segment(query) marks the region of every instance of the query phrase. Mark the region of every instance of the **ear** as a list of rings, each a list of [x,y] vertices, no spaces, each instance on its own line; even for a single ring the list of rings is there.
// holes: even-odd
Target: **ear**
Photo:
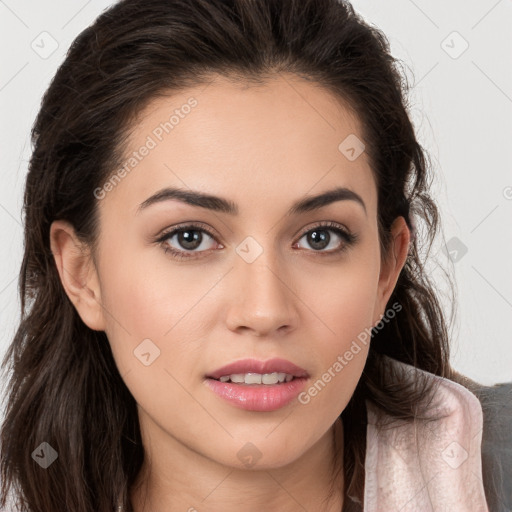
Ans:
[[[388,254],[384,256],[379,278],[378,291],[375,308],[375,314],[381,315],[374,319],[374,324],[378,323],[383,315],[388,301],[395,287],[401,271],[406,261],[409,250],[410,238],[410,232],[404,218],[400,216],[395,219],[391,227],[391,244],[389,248]]]
[[[99,281],[98,275],[88,247],[78,238],[72,225],[65,221],[59,220],[53,222],[50,229],[50,244],[62,285],[67,295],[85,324],[91,329],[100,331],[105,329],[105,323],[101,301]]]

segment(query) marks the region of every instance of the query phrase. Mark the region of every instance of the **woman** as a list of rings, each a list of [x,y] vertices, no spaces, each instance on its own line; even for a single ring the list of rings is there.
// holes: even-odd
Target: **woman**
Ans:
[[[104,13],[76,39],[45,95],[32,132],[34,148],[25,190],[25,254],[21,271],[22,322],[3,363],[13,368],[1,438],[2,505],[11,489],[24,511],[130,511],[259,510],[488,510],[492,500],[503,499],[503,489],[482,470],[482,413],[477,386],[451,370],[446,324],[436,294],[423,268],[420,249],[428,247],[438,228],[437,207],[428,194],[427,158],[417,140],[405,107],[405,88],[383,34],[365,24],[348,4],[330,0],[193,0],[123,0]]]

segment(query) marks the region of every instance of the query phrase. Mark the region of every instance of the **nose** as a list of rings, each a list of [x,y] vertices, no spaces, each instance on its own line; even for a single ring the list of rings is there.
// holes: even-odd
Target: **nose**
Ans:
[[[275,258],[270,254],[271,250],[265,250],[255,261],[249,263],[240,257],[236,258],[235,267],[230,274],[232,292],[229,309],[226,320],[228,328],[233,331],[250,331],[253,335],[258,337],[271,336],[276,333],[284,334],[295,329],[298,322],[297,297],[293,289],[293,282],[290,282],[290,274],[282,269]]]

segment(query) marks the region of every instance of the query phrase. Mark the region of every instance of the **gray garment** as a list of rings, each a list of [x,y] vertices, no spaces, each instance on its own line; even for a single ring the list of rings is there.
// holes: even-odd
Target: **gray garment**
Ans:
[[[482,453],[482,474],[485,493],[490,512],[512,512],[512,382],[500,384],[493,386],[483,386],[470,380],[468,389],[477,396],[481,403],[483,414]],[[348,498],[344,501],[343,512],[363,512],[361,505]]]
[[[484,420],[482,442],[482,471],[485,490],[490,512],[512,512],[512,382],[489,387],[483,386],[471,390],[481,401]]]

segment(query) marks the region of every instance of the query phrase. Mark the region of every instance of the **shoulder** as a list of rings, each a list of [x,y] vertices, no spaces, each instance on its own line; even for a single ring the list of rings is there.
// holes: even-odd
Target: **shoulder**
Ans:
[[[421,414],[412,419],[393,418],[384,410],[367,400],[368,417],[365,474],[365,493],[364,500],[369,510],[399,510],[407,504],[407,510],[488,510],[482,474],[481,441],[482,436],[483,412],[478,398],[466,387],[454,381],[434,375],[409,365],[394,360],[389,362],[394,368],[389,377],[401,383],[409,381],[414,385],[420,381],[431,381],[433,394],[425,395]]]
[[[491,512],[510,512],[512,508],[512,382],[498,384],[491,386],[486,386],[472,380],[454,371],[454,380],[443,379],[435,377],[441,384],[440,389],[455,391],[457,398],[452,404],[456,409],[464,410],[469,402],[473,402],[473,410],[478,405],[481,412],[481,418],[474,416],[472,421],[474,425],[480,424],[478,435],[481,439],[481,472],[486,498]]]

